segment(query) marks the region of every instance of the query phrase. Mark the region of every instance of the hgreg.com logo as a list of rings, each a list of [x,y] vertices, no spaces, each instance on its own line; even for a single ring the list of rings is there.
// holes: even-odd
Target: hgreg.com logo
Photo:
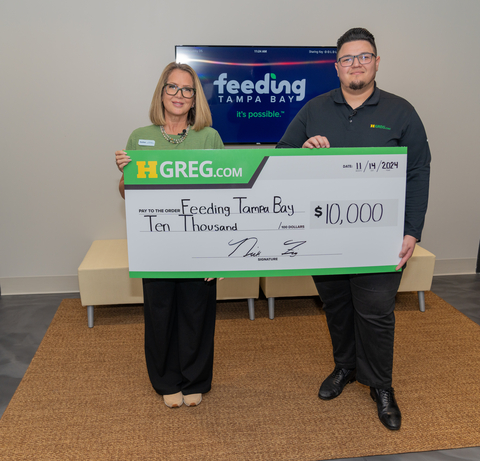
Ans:
[[[149,179],[156,179],[160,176],[164,178],[197,178],[201,177],[206,178],[242,178],[243,173],[242,168],[214,166],[213,161],[207,160],[200,162],[195,160],[185,161],[178,160],[174,161],[167,160],[160,163],[156,161],[136,161],[137,171],[137,178],[142,179],[147,179],[147,174]]]
[[[269,102],[273,103],[278,102],[286,102],[301,101],[305,98],[306,88],[306,79],[296,80],[291,83],[287,80],[282,80],[278,82],[275,73],[265,73],[263,78],[255,82],[251,80],[245,80],[241,81],[228,79],[228,75],[226,72],[219,75],[217,80],[213,81],[213,85],[217,87],[218,97],[220,103],[247,103],[252,102],[259,103],[264,102],[261,98],[269,98]]]

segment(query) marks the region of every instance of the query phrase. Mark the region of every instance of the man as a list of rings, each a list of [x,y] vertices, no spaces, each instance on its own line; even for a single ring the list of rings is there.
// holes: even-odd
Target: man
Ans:
[[[412,255],[416,243],[420,239],[427,207],[430,164],[430,152],[424,127],[414,108],[405,100],[376,87],[375,78],[380,63],[373,35],[365,29],[355,28],[346,32],[337,42],[337,61],[335,65],[340,82],[340,88],[314,98],[303,107],[288,127],[277,148],[379,147],[384,146],[407,146],[407,173],[404,235],[397,272],[373,274],[357,274],[333,276],[313,276],[323,304],[332,341],[335,369],[321,385],[318,396],[326,401],[338,397],[346,385],[356,380],[370,387],[370,395],[377,404],[379,420],[390,430],[398,430],[401,425],[401,414],[394,395],[392,380],[395,319],[394,313],[395,297],[401,281],[401,269]]]

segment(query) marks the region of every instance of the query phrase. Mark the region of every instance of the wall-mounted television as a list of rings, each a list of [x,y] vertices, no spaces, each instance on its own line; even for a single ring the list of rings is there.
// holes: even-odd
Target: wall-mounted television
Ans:
[[[175,49],[176,62],[189,64],[198,74],[212,112],[213,126],[220,134],[224,143],[228,144],[275,143],[279,141],[292,119],[306,102],[316,96],[338,87],[339,83],[334,64],[336,60],[336,47],[332,46],[299,47],[261,46],[197,46],[177,45]]]

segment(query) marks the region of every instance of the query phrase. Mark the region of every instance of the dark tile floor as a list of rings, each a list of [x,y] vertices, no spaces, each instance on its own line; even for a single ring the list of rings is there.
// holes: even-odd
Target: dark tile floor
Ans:
[[[0,296],[0,416],[2,415],[29,365],[62,299],[79,297],[78,293],[61,294],[35,295]],[[432,291],[458,309],[480,325],[480,273],[470,275],[444,276],[433,277]],[[338,461],[451,461],[456,460],[471,461],[480,459],[480,447],[462,449],[360,458],[343,459]]]

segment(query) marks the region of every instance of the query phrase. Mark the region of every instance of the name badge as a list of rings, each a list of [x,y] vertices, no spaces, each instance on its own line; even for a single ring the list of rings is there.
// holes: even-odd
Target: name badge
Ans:
[[[155,146],[155,142],[154,140],[150,140],[140,139],[138,142],[139,145],[142,146]]]

